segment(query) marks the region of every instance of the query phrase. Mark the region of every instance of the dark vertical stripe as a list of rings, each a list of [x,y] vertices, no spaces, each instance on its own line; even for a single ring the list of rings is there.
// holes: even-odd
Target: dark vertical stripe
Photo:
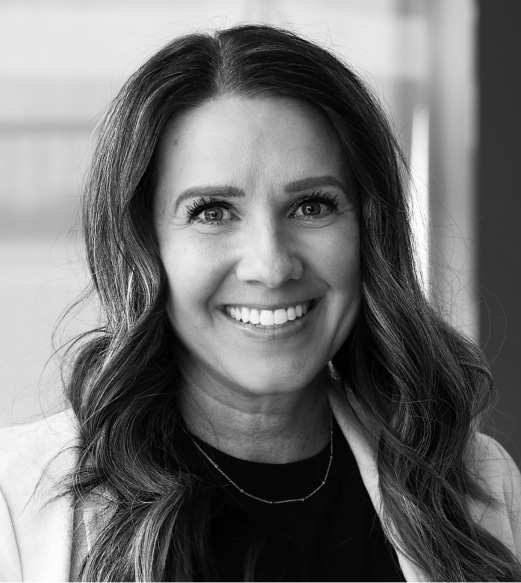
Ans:
[[[492,361],[492,370],[500,395],[498,411],[494,413],[495,436],[504,444],[519,462],[521,458],[521,2],[517,0],[479,0],[478,59],[480,92],[479,103],[479,150],[477,164],[478,228],[478,280],[481,297],[480,310],[480,337],[488,358]]]

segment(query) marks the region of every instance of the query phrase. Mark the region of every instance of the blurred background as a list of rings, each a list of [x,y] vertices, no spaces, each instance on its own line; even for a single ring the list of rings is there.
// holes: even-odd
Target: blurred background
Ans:
[[[455,325],[483,346],[491,362],[501,398],[489,428],[519,461],[521,407],[516,366],[521,354],[520,262],[516,252],[521,250],[520,230],[514,223],[519,215],[519,143],[521,90],[518,77],[521,42],[516,27],[521,21],[521,3],[514,1],[491,2],[479,0],[154,0],[0,0],[0,426],[21,422],[62,407],[60,376],[50,337],[55,333],[57,346],[95,322],[95,306],[86,307],[72,319],[57,326],[58,317],[83,289],[86,280],[80,238],[76,223],[81,186],[97,124],[105,108],[127,77],[171,37],[196,30],[222,28],[241,22],[260,22],[285,26],[325,46],[349,62],[371,86],[393,118],[396,132],[412,168],[411,198],[418,255],[426,291]]]

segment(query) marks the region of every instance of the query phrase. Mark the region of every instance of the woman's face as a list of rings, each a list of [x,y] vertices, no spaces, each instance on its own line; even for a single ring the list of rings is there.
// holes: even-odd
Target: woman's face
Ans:
[[[359,304],[359,231],[355,207],[355,194],[337,133],[321,112],[301,102],[283,98],[238,98],[229,96],[210,101],[171,120],[159,145],[158,172],[154,222],[169,285],[169,317],[190,358],[185,365],[191,382],[250,395],[270,395],[302,390],[318,379],[351,330]]]

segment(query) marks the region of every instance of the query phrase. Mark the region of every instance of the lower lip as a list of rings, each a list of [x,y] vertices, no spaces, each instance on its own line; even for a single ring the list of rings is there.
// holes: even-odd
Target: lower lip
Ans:
[[[219,313],[224,316],[227,321],[250,337],[252,338],[269,341],[284,339],[299,333],[304,329],[316,318],[316,314],[321,306],[321,300],[317,300],[311,309],[304,315],[292,321],[289,320],[283,324],[269,326],[255,325],[248,324],[241,321],[236,320],[230,316],[223,310],[219,310]]]

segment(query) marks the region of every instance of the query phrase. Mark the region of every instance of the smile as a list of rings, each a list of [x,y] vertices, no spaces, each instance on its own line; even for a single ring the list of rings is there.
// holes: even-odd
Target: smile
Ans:
[[[293,321],[304,316],[312,306],[312,302],[308,301],[285,308],[279,308],[274,310],[258,308],[251,308],[243,306],[225,306],[226,313],[232,318],[239,322],[247,323],[251,325],[270,326],[284,325],[289,321]]]

